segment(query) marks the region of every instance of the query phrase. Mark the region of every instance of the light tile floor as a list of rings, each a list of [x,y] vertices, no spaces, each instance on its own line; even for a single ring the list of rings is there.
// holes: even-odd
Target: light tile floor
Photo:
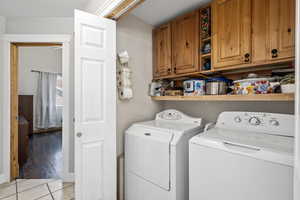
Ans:
[[[63,183],[62,180],[44,179],[18,179],[10,183],[0,185],[0,200],[74,200],[74,183]]]

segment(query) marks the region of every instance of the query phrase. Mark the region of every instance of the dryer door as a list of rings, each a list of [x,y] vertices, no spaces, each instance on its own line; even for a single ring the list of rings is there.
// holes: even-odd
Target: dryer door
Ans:
[[[170,145],[173,135],[169,132],[162,132],[155,130],[145,128],[141,127],[135,127],[126,133],[125,156],[128,171],[133,174],[166,190],[170,190]]]

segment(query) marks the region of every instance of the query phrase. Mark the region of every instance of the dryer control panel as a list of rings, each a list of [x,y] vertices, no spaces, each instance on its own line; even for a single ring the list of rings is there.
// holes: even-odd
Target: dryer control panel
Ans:
[[[216,126],[222,128],[235,129],[249,131],[263,132],[269,134],[287,136],[294,136],[294,126],[295,120],[294,115],[282,114],[271,113],[253,112],[224,112],[219,115]]]
[[[202,124],[202,118],[197,118],[191,117],[179,111],[173,109],[169,109],[159,113],[156,116],[156,120],[173,121],[184,123],[194,123],[199,124],[200,127]]]

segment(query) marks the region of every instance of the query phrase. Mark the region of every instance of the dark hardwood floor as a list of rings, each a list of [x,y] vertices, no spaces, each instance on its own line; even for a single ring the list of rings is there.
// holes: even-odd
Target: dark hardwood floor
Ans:
[[[50,133],[35,134],[30,138],[29,147],[29,156],[27,161],[22,168],[20,166],[20,178],[25,179],[51,179],[53,178],[58,179],[62,178],[63,163],[62,148],[62,132],[54,132]]]

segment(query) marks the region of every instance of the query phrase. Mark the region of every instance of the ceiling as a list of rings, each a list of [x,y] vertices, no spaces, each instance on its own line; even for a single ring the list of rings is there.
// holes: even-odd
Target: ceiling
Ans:
[[[166,22],[175,17],[188,11],[193,10],[211,1],[212,0],[145,0],[145,2],[140,5],[132,11],[132,14],[138,17],[147,23],[155,26]]]
[[[0,12],[0,16],[13,17],[72,17],[75,8],[82,8],[86,5],[89,0],[1,0]]]

